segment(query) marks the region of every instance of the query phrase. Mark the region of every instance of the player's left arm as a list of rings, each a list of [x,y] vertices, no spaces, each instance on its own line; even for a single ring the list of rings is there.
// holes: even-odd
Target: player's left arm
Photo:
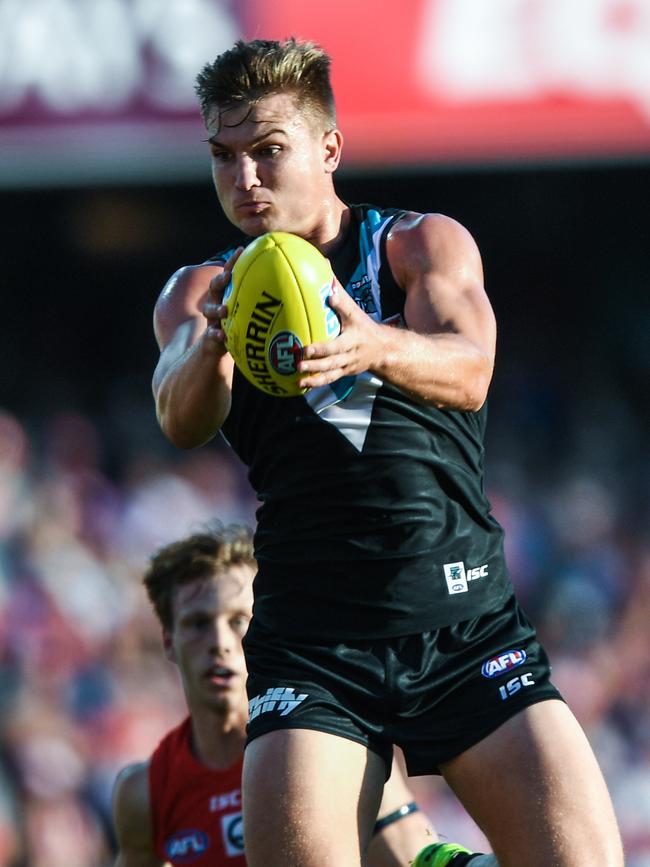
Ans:
[[[301,385],[313,387],[328,384],[343,376],[357,374],[368,370],[421,402],[451,409],[477,411],[485,401],[493,372],[496,338],[495,317],[484,289],[481,258],[476,244],[470,233],[456,221],[443,215],[412,213],[400,220],[389,233],[386,248],[389,263],[396,280],[406,294],[404,312],[407,330],[378,324],[362,311],[340,286],[330,301],[342,322],[341,334],[333,341],[306,346],[300,368],[307,375]]]
[[[368,867],[407,867],[421,849],[438,839],[435,831],[425,815],[418,809],[413,796],[396,761],[394,759],[391,775],[385,786],[375,828],[368,850]]]
[[[113,791],[112,808],[113,823],[118,847],[118,852],[113,867],[171,867],[157,856],[154,849],[152,821],[149,791],[148,763],[144,762],[127,766],[118,774]]]

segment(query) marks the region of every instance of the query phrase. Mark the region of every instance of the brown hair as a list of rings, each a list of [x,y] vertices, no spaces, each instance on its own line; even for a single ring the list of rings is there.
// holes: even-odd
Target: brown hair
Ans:
[[[318,119],[328,131],[336,126],[335,104],[330,78],[330,57],[316,43],[297,40],[293,37],[282,42],[269,40],[237,41],[234,46],[217,57],[213,63],[205,65],[196,78],[196,91],[205,121],[212,107],[218,106],[221,114],[239,105],[246,104],[251,106],[265,96],[282,92],[295,93],[300,110],[305,110]]]
[[[226,526],[215,524],[198,533],[163,547],[152,556],[143,580],[148,596],[163,627],[170,631],[173,627],[173,594],[176,587],[196,579],[207,577],[224,572],[233,565],[246,564],[256,568],[253,544],[253,534],[249,527],[234,524]]]

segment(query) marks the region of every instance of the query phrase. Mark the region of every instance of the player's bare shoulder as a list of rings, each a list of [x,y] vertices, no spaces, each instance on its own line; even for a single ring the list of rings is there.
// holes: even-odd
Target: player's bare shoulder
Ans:
[[[410,270],[415,269],[421,272],[433,269],[440,272],[461,268],[474,271],[478,277],[482,275],[482,267],[480,254],[477,244],[469,230],[452,217],[439,213],[429,213],[407,212],[391,229],[387,238],[387,256],[393,271],[400,282],[400,275],[406,276]]]
[[[454,346],[469,363],[478,386],[471,400],[463,398],[462,405],[468,408],[482,406],[492,374],[496,342],[496,326],[494,313],[485,290],[483,270],[480,253],[472,235],[461,223],[451,217],[435,213],[422,214],[409,212],[391,228],[386,247],[389,264],[397,282],[405,291],[404,317],[408,327],[426,334],[445,335],[447,342],[453,335]]]
[[[156,867],[163,863],[154,855],[151,810],[149,788],[149,761],[126,766],[118,775],[113,790],[112,804],[113,822],[120,854],[117,864],[126,867]]]
[[[156,338],[161,349],[171,341],[180,325],[192,319],[202,319],[202,306],[208,294],[211,279],[224,271],[224,263],[207,262],[196,265],[185,265],[178,269],[167,281],[160,294],[154,310],[154,327]]]

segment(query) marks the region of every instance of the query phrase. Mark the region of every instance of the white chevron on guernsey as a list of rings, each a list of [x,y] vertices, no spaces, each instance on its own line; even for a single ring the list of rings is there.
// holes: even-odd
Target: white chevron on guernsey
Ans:
[[[332,425],[361,453],[370,424],[373,406],[377,392],[382,385],[384,381],[367,372],[356,377],[356,381],[350,393],[342,400],[331,400],[319,408],[318,403],[318,395],[309,392],[305,397],[309,402],[322,420]],[[314,393],[322,390],[315,388]]]

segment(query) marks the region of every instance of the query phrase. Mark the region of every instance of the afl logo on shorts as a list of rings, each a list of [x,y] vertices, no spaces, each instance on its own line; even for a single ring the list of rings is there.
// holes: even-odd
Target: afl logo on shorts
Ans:
[[[482,666],[482,675],[487,678],[495,678],[523,664],[527,657],[525,649],[515,649],[506,651],[485,661]]]
[[[289,376],[295,374],[297,370],[297,364],[302,358],[302,345],[296,335],[288,331],[282,331],[275,335],[268,349],[269,362],[273,369],[281,375]]]
[[[209,838],[203,831],[192,829],[178,832],[168,839],[165,844],[165,848],[166,854],[169,860],[176,864],[188,864],[195,860],[208,850],[209,846]]]

